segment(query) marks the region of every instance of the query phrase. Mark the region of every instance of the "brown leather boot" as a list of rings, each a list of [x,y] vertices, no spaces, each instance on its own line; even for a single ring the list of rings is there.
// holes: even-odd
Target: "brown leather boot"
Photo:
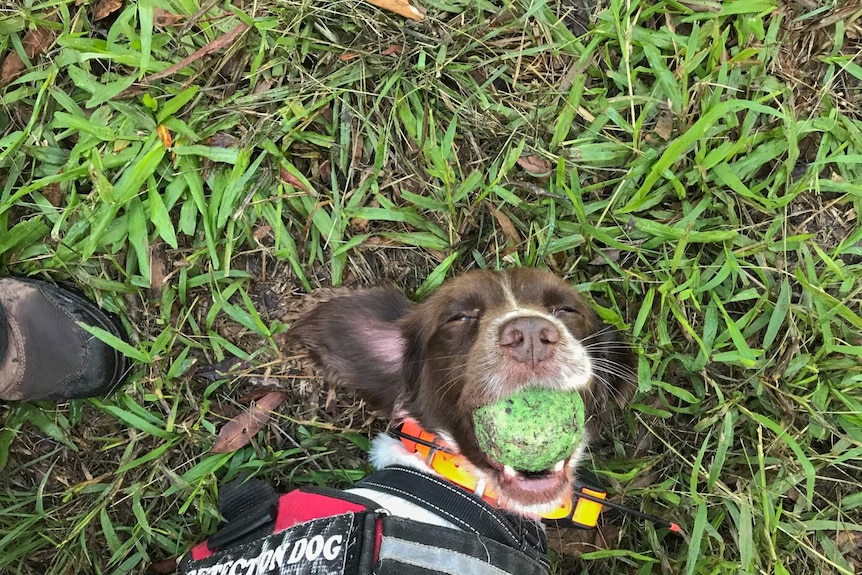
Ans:
[[[123,355],[79,327],[78,322],[104,329],[118,337],[123,337],[118,328],[107,314],[92,303],[76,294],[39,280],[7,277],[0,277],[0,401],[65,400],[106,394],[117,386],[126,376],[127,361]]]

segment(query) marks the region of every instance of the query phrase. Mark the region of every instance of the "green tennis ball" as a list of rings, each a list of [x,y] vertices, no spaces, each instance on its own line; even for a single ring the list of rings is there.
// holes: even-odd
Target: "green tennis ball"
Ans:
[[[476,409],[472,414],[477,439],[483,452],[498,462],[522,471],[535,472],[550,469],[554,464],[567,458],[572,453],[574,446],[582,439],[585,422],[585,410],[582,398],[577,392],[552,390],[538,387],[529,387],[490,404]]]

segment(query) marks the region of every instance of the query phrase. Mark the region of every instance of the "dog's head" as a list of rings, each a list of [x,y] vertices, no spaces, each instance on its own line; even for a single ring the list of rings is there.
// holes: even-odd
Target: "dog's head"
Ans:
[[[357,390],[372,408],[394,418],[410,416],[457,447],[481,477],[485,478],[511,509],[529,512],[544,511],[570,496],[570,484],[584,445],[575,445],[570,456],[546,470],[525,472],[497,463],[480,449],[473,426],[472,411],[530,385],[581,393],[586,406],[589,432],[598,433],[608,398],[623,402],[634,388],[634,357],[629,347],[619,339],[618,332],[600,321],[595,313],[567,283],[547,272],[530,268],[517,268],[504,271],[472,271],[447,282],[421,304],[413,304],[392,286],[360,290],[335,290],[296,321],[289,332],[291,343],[307,349],[330,381]]]

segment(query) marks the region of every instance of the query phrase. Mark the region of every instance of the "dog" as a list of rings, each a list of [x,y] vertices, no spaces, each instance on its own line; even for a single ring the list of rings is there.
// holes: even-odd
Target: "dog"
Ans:
[[[362,289],[334,288],[313,294],[288,331],[288,345],[306,350],[329,382],[354,390],[373,410],[397,424],[396,438],[384,433],[373,440],[369,459],[378,470],[347,490],[304,487],[278,497],[269,485],[240,481],[225,488],[219,504],[229,524],[189,552],[179,566],[185,575],[289,573],[393,574],[414,573],[547,575],[551,568],[544,530],[539,520],[572,509],[572,482],[589,436],[599,434],[609,398],[623,404],[634,389],[634,354],[615,329],[603,323],[572,287],[549,272],[531,268],[516,268],[503,271],[474,270],[448,281],[422,303],[414,304],[392,285]],[[495,460],[481,449],[474,427],[472,412],[525,389],[539,387],[582,395],[586,433],[578,433],[569,453],[543,470],[519,470]]]
[[[588,437],[597,434],[610,397],[622,404],[632,394],[635,382],[634,354],[615,329],[601,322],[596,313],[569,284],[549,272],[533,268],[516,268],[502,271],[473,270],[445,283],[423,302],[415,305],[392,285],[356,290],[336,288],[300,316],[287,333],[290,345],[307,350],[328,382],[354,390],[374,411],[394,421],[414,420],[466,460],[466,467],[498,495],[501,508],[532,518],[571,499],[573,474],[583,455]],[[526,386],[538,386],[581,393],[586,407],[588,432],[567,458],[543,472],[523,472],[494,461],[479,448],[470,413]],[[432,475],[435,471],[404,448],[401,441],[384,435],[374,440],[370,456],[377,469],[392,465],[406,465]]]

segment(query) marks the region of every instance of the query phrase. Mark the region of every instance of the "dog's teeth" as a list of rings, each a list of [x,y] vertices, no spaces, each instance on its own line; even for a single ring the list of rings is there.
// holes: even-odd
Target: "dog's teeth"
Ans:
[[[516,470],[512,467],[508,465],[504,465],[504,469],[503,470],[505,475],[509,477],[515,477],[518,475],[517,474]]]
[[[557,473],[563,470],[565,465],[565,460],[562,460],[557,463],[556,463],[552,469],[552,473]]]

